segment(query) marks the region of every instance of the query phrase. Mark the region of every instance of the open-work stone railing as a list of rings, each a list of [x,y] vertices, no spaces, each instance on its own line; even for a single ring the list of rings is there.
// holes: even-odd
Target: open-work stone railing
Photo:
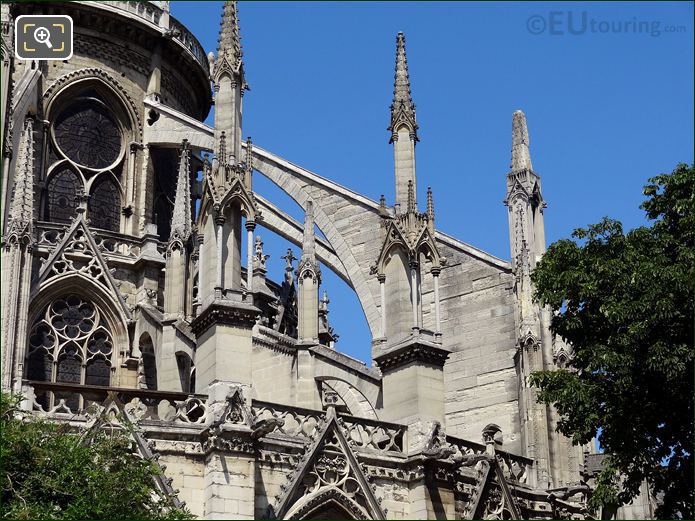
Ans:
[[[316,433],[319,424],[324,414],[322,411],[255,400],[253,400],[252,407],[253,415],[257,421],[274,419],[281,420],[275,428],[273,432],[283,434],[290,436],[299,436],[308,438],[312,438]]]
[[[506,479],[520,483],[526,483],[533,463],[532,459],[510,453],[502,450],[496,449],[495,456],[500,467]],[[484,454],[486,451],[486,445],[450,436],[446,436],[446,441],[460,451],[462,455]]]
[[[405,454],[407,426],[375,420],[344,415],[339,415],[339,421],[344,430],[344,434],[357,450],[369,450],[380,453]],[[279,421],[273,432],[290,436],[297,436],[311,438],[316,434],[320,422],[324,415],[323,411],[253,400],[252,408],[256,421],[274,419]]]
[[[155,420],[197,425],[204,424],[207,407],[206,396],[172,392],[82,385],[34,381],[27,381],[23,387],[26,409],[35,413],[59,419],[82,419],[105,404],[109,398],[117,399],[124,405],[124,409],[136,420]]]
[[[104,255],[115,258],[120,258],[125,261],[137,259],[143,248],[142,239],[136,239],[131,236],[115,232],[104,230],[93,230],[95,242]],[[41,221],[37,224],[38,236],[37,247],[42,248],[51,249],[61,242],[69,226]],[[166,246],[161,241],[157,241],[157,250],[161,253],[165,252]]]
[[[383,453],[389,452],[393,453],[404,454],[404,448],[406,444],[407,426],[403,425],[364,418],[359,418],[351,416],[341,415],[340,418],[341,423],[345,430],[345,434],[348,440],[352,442],[355,447],[359,449],[368,449]]]

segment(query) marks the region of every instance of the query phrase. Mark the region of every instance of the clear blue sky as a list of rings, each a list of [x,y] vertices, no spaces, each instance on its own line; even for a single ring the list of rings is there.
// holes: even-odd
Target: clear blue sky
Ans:
[[[644,223],[641,188],[652,175],[671,171],[678,162],[693,162],[693,2],[594,3],[314,2],[239,2],[240,22],[246,71],[251,90],[244,97],[244,132],[262,147],[376,200],[382,192],[392,204],[394,191],[392,150],[388,142],[389,105],[392,97],[396,32],[405,31],[411,80],[421,138],[417,148],[417,173],[421,207],[426,186],[434,188],[437,228],[503,259],[509,258],[506,208],[501,204],[510,159],[511,115],[517,108],[527,112],[534,168],[541,174],[548,207],[545,214],[546,236],[549,243],[607,215],[622,220],[627,229]],[[331,299],[331,320],[341,337],[336,348],[364,360],[369,360],[370,336],[356,297],[340,280],[322,270]],[[207,51],[215,49],[222,2],[172,2],[172,14],[191,29]],[[270,258],[269,275],[280,281],[286,244],[261,230]],[[302,213],[294,203],[257,174],[254,188],[301,219]],[[583,15],[588,23],[582,32]]]

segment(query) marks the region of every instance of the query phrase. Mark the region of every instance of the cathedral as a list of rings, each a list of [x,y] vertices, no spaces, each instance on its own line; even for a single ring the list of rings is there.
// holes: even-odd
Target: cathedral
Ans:
[[[556,431],[557,411],[538,402],[527,382],[530,372],[564,366],[572,355],[572,349],[549,331],[550,311],[533,302],[530,274],[546,249],[541,177],[532,166],[526,117],[520,110],[512,114],[510,170],[499,174],[509,225],[511,261],[502,260],[437,229],[434,192],[418,183],[415,166],[418,127],[403,33],[396,34],[393,97],[384,145],[393,147],[395,200],[373,200],[306,169],[242,137],[243,100],[247,90],[236,1],[223,3],[217,51],[207,53],[193,34],[170,14],[169,2],[83,1],[2,3],[2,340],[2,390],[22,394],[25,411],[79,429],[128,424],[139,452],[162,468],[156,485],[168,501],[206,519],[591,519],[602,515],[586,508],[603,456],[589,446],[575,446]],[[330,269],[355,292],[371,334],[371,365],[340,353],[321,286],[322,272]],[[70,15],[74,24],[74,55],[65,61],[23,60],[15,57],[14,20],[23,14]],[[264,175],[305,210],[302,223],[254,190],[253,177]],[[274,233],[295,246],[284,253],[284,273],[269,273],[261,236]],[[646,506],[633,504],[619,510],[618,517],[647,517]],[[214,126],[203,123],[214,104]]]

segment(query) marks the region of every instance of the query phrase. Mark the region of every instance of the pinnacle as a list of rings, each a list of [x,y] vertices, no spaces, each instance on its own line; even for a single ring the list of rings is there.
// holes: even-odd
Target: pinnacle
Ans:
[[[396,40],[396,57],[393,98],[391,106],[391,123],[388,129],[395,133],[403,126],[407,127],[411,134],[415,134],[418,127],[416,123],[415,110],[415,105],[412,99],[410,81],[405,46],[405,37],[403,32],[398,32]],[[414,139],[418,140],[416,134]]]
[[[512,125],[512,150],[511,171],[532,170],[532,166],[529,147],[529,138],[525,114],[520,110],[513,112]]]
[[[191,221],[191,203],[189,170],[190,158],[190,151],[188,147],[188,141],[183,139],[177,181],[177,185],[171,225],[171,232],[170,239],[179,238],[184,241],[188,239],[190,235],[192,226]]]
[[[241,48],[241,42],[238,19],[237,1],[225,1],[223,8],[222,17],[220,23],[220,32],[218,42],[218,56],[220,57],[224,54],[235,63],[241,60],[242,53]]]

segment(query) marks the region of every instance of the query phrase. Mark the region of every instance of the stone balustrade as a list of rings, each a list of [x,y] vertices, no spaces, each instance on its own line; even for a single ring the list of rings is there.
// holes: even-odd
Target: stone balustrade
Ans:
[[[124,410],[135,420],[156,420],[184,424],[203,425],[207,409],[206,396],[172,392],[82,385],[34,381],[27,381],[23,387],[24,409],[38,415],[60,420],[85,420],[90,416],[94,416],[106,403],[109,397],[119,400],[124,406]]]
[[[102,253],[109,258],[125,260],[133,260],[137,259],[143,249],[142,240],[121,233],[98,229],[93,231],[93,236],[97,245]],[[52,249],[61,242],[68,228],[67,225],[63,225],[41,221],[37,225],[38,236],[37,245],[39,248]],[[157,249],[162,255],[166,247],[163,242],[157,245]]]
[[[385,422],[377,420],[341,415],[338,419],[344,428],[346,437],[353,445],[357,449],[367,449],[382,453],[389,453],[404,454],[406,445],[407,426],[399,424]]]
[[[495,457],[506,479],[516,483],[526,484],[533,464],[533,460],[522,456],[513,454],[499,449],[495,449]],[[466,456],[486,453],[486,445],[450,436],[446,436],[446,441],[460,451],[462,455]]]
[[[258,421],[272,419],[281,420],[283,423],[275,428],[273,432],[289,436],[298,436],[307,438],[311,438],[315,435],[324,413],[321,411],[266,402],[253,400],[252,409],[253,415]]]
[[[164,34],[170,37],[186,49],[200,65],[207,74],[209,74],[209,64],[206,53],[196,37],[177,20],[171,16],[158,6],[152,2],[124,1],[105,1],[100,3],[116,9],[130,13],[158,27],[164,31]]]

